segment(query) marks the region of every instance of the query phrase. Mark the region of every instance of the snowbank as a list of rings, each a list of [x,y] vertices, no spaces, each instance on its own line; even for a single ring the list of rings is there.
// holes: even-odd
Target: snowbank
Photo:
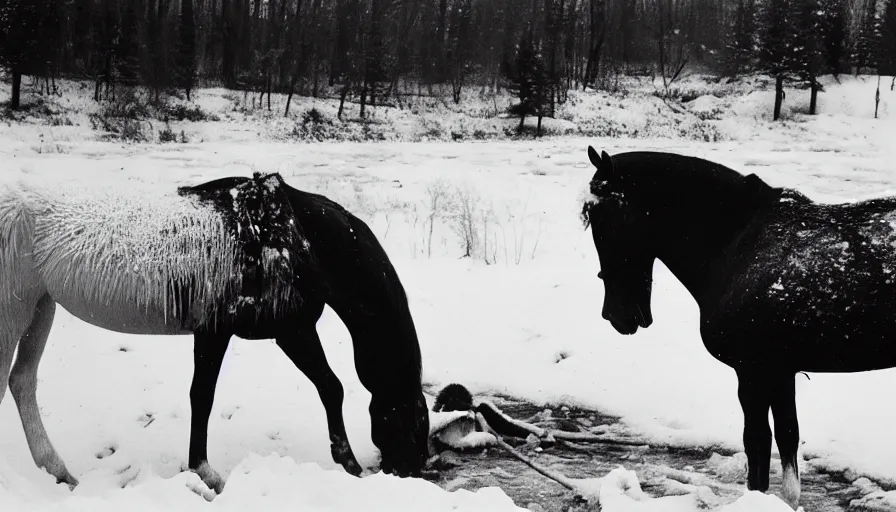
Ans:
[[[379,473],[359,479],[341,471],[323,469],[315,463],[298,464],[290,457],[250,455],[235,468],[228,480],[225,492],[215,498],[194,473],[182,473],[170,478],[163,478],[146,469],[121,489],[108,485],[109,475],[96,475],[87,479],[70,495],[44,485],[34,485],[0,466],[0,503],[5,509],[23,512],[108,511],[172,512],[201,510],[242,512],[246,510],[354,512],[358,510],[381,511],[418,511],[422,508],[435,511],[522,511],[498,488],[486,488],[473,492],[462,490],[447,492],[434,484],[420,479],[401,479]]]
[[[64,174],[105,186],[110,173],[133,186],[155,183],[184,186],[226,175],[251,175],[253,170],[280,171],[290,184],[329,195],[367,220],[389,252],[408,291],[424,357],[424,378],[434,386],[461,381],[475,392],[496,391],[543,403],[572,402],[620,415],[628,425],[656,442],[740,449],[742,422],[733,372],[710,357],[699,340],[696,305],[662,265],[656,267],[653,306],[655,325],[631,337],[621,337],[600,316],[602,287],[595,276],[598,266],[590,235],[579,222],[577,196],[592,173],[584,152],[588,144],[613,153],[635,149],[659,149],[706,157],[745,172],[755,172],[775,186],[795,186],[816,199],[828,201],[865,198],[896,192],[894,118],[868,119],[859,108],[869,85],[860,79],[844,82],[843,100],[816,118],[770,125],[758,113],[770,104],[760,98],[743,100],[744,116],[730,118],[731,106],[718,122],[742,127],[752,142],[695,143],[679,138],[560,138],[520,142],[317,144],[260,143],[256,125],[232,119],[210,124],[229,136],[203,143],[132,145],[86,141],[80,127],[0,126],[1,173],[23,172],[31,178],[55,179]],[[267,508],[410,507],[405,496],[418,496],[434,508],[457,505],[461,510],[511,507],[498,490],[448,494],[425,482],[392,480],[380,475],[350,481],[330,459],[324,412],[316,391],[272,343],[234,340],[225,361],[209,426],[209,461],[229,480],[224,495],[208,504],[192,490],[197,478],[183,473],[189,434],[189,385],[192,368],[191,338],[123,336],[94,328],[59,310],[41,367],[38,397],[49,436],[82,485],[72,494],[33,466],[11,395],[0,404],[0,508],[19,510],[101,510],[107,507],[147,510],[238,507],[268,499]],[[863,475],[896,480],[896,444],[889,442],[896,427],[896,408],[890,406],[896,370],[849,375],[814,375],[796,380],[804,463],[820,465],[856,478]],[[349,333],[329,309],[318,324],[329,362],[344,383],[346,429],[361,464],[375,469],[377,454],[369,438],[368,394],[356,376]],[[464,259],[456,209],[439,212],[429,238],[430,193],[440,178],[452,193],[478,198],[474,210],[480,245],[472,259]],[[779,504],[771,498],[748,493],[735,506],[766,510]],[[686,497],[657,501],[687,509],[694,504]],[[47,142],[35,143],[36,134],[54,134],[58,151]],[[697,93],[695,107],[721,106]],[[633,505],[618,497],[619,510],[650,505]],[[665,107],[645,101],[643,109]],[[644,118],[634,110],[632,123]],[[584,99],[578,110],[590,111]]]
[[[11,113],[17,127],[0,125],[0,134],[45,153],[66,153],[73,143],[108,136],[107,130],[125,132],[137,140],[183,142],[336,141],[372,142],[393,141],[491,141],[517,138],[518,120],[504,114],[514,101],[505,90],[497,95],[476,88],[464,90],[460,104],[453,104],[447,91],[422,94],[414,89],[384,105],[368,109],[366,119],[360,120],[360,105],[346,102],[342,120],[336,118],[340,103],[334,98],[292,97],[289,115],[284,117],[287,95],[271,95],[271,110],[253,94],[214,87],[195,89],[192,101],[171,96],[164,108],[146,105],[145,95],[138,94],[139,102],[133,105],[121,100],[129,96],[120,92],[114,103],[92,101],[93,88],[83,82],[59,80],[62,96],[38,96],[24,91],[25,112]],[[571,90],[566,101],[557,106],[556,118],[543,120],[543,133],[548,136],[627,137],[641,139],[659,138],[706,142],[725,140],[753,141],[770,135],[777,137],[825,136],[844,129],[841,122],[830,123],[833,117],[873,122],[875,76],[821,77],[825,91],[818,96],[818,116],[808,116],[809,91],[787,87],[781,122],[772,122],[773,84],[769,77],[751,76],[730,81],[694,74],[675,83],[667,93],[660,82],[634,78],[621,78],[618,91]],[[879,119],[891,120],[889,77],[883,77]],[[142,112],[140,121],[126,122],[114,117],[116,111]],[[526,120],[527,140],[536,123],[534,118]],[[0,89],[0,101],[7,100],[8,86]]]

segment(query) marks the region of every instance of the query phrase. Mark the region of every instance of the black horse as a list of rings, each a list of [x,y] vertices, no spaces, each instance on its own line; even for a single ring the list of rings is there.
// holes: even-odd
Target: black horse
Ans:
[[[9,381],[36,464],[71,486],[78,485],[47,438],[36,404],[37,367],[52,324],[56,302],[86,322],[117,332],[161,335],[194,334],[194,369],[190,394],[192,416],[188,466],[219,493],[224,482],[207,461],[207,427],[219,372],[230,338],[272,339],[316,387],[325,408],[333,459],[354,476],[363,472],[349,445],[342,413],[343,387],[327,362],[315,325],[327,304],[336,312],[351,334],[358,376],[372,396],[369,408],[373,441],[381,453],[381,470],[401,476],[419,476],[428,456],[429,417],[422,389],[421,351],[404,288],[384,249],[367,225],[330,199],[289,187],[277,173],[250,177],[230,177],[145,198],[143,193],[86,191],[57,193],[33,186],[30,190],[0,188],[0,400]],[[19,354],[14,367],[11,362],[17,344]]]
[[[653,261],[660,259],[695,298],[700,310],[700,333],[706,349],[717,359],[737,371],[738,395],[744,416],[743,441],[748,460],[748,490],[768,491],[772,433],[768,421],[769,408],[773,414],[776,440],[782,460],[784,499],[795,509],[800,491],[797,457],[799,437],[794,385],[796,372],[857,372],[896,367],[896,347],[891,339],[896,332],[896,285],[896,197],[838,205],[817,204],[795,190],[772,187],[753,174],[744,176],[724,166],[701,159],[657,152],[628,152],[611,157],[588,146],[589,161],[596,167],[582,211],[583,222],[591,227],[605,291],[602,315],[620,334],[631,334],[652,324],[650,305]]]

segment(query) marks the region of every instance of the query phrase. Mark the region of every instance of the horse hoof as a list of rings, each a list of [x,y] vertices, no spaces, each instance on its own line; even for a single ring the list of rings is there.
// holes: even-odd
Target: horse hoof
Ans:
[[[79,481],[71,475],[66,475],[62,477],[57,477],[57,484],[61,484],[63,483],[68,486],[70,491],[72,491],[79,485]]]
[[[353,459],[348,461],[343,464],[344,469],[350,474],[359,478],[364,470],[356,460]]]
[[[191,471],[196,473],[205,484],[219,496],[223,491],[224,485],[225,484],[224,480],[210,465],[207,460]]]

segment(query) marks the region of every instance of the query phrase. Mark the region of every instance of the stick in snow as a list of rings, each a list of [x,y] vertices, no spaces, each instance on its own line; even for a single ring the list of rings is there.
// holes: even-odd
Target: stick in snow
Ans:
[[[579,492],[579,490],[572,480],[561,474],[543,467],[519,452],[503,440],[502,436],[492,429],[485,421],[481,414],[477,413],[477,419],[483,427],[485,429],[496,437],[498,445],[512,456],[516,458],[544,476],[575,492]]]

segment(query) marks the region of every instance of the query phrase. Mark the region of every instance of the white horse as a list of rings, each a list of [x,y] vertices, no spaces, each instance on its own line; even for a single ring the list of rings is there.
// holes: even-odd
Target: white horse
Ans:
[[[38,365],[46,345],[57,303],[80,319],[101,328],[130,334],[194,335],[194,374],[190,393],[192,413],[189,464],[214,491],[221,492],[224,480],[208,465],[206,449],[207,427],[218,373],[230,338],[273,339],[317,387],[327,414],[333,459],[355,476],[362,472],[348,442],[342,415],[343,388],[327,362],[314,325],[328,303],[342,319],[352,335],[359,375],[371,394],[372,439],[382,453],[382,469],[402,475],[418,475],[427,457],[428,416],[422,392],[420,351],[405,292],[385,252],[367,226],[331,200],[288,187],[277,174],[256,175],[252,178],[226,178],[191,187],[158,190],[86,187],[69,183],[52,185],[18,182],[0,186],[0,401],[5,394],[8,379],[35,463],[72,488],[78,483],[52,445],[40,418],[36,395]]]

